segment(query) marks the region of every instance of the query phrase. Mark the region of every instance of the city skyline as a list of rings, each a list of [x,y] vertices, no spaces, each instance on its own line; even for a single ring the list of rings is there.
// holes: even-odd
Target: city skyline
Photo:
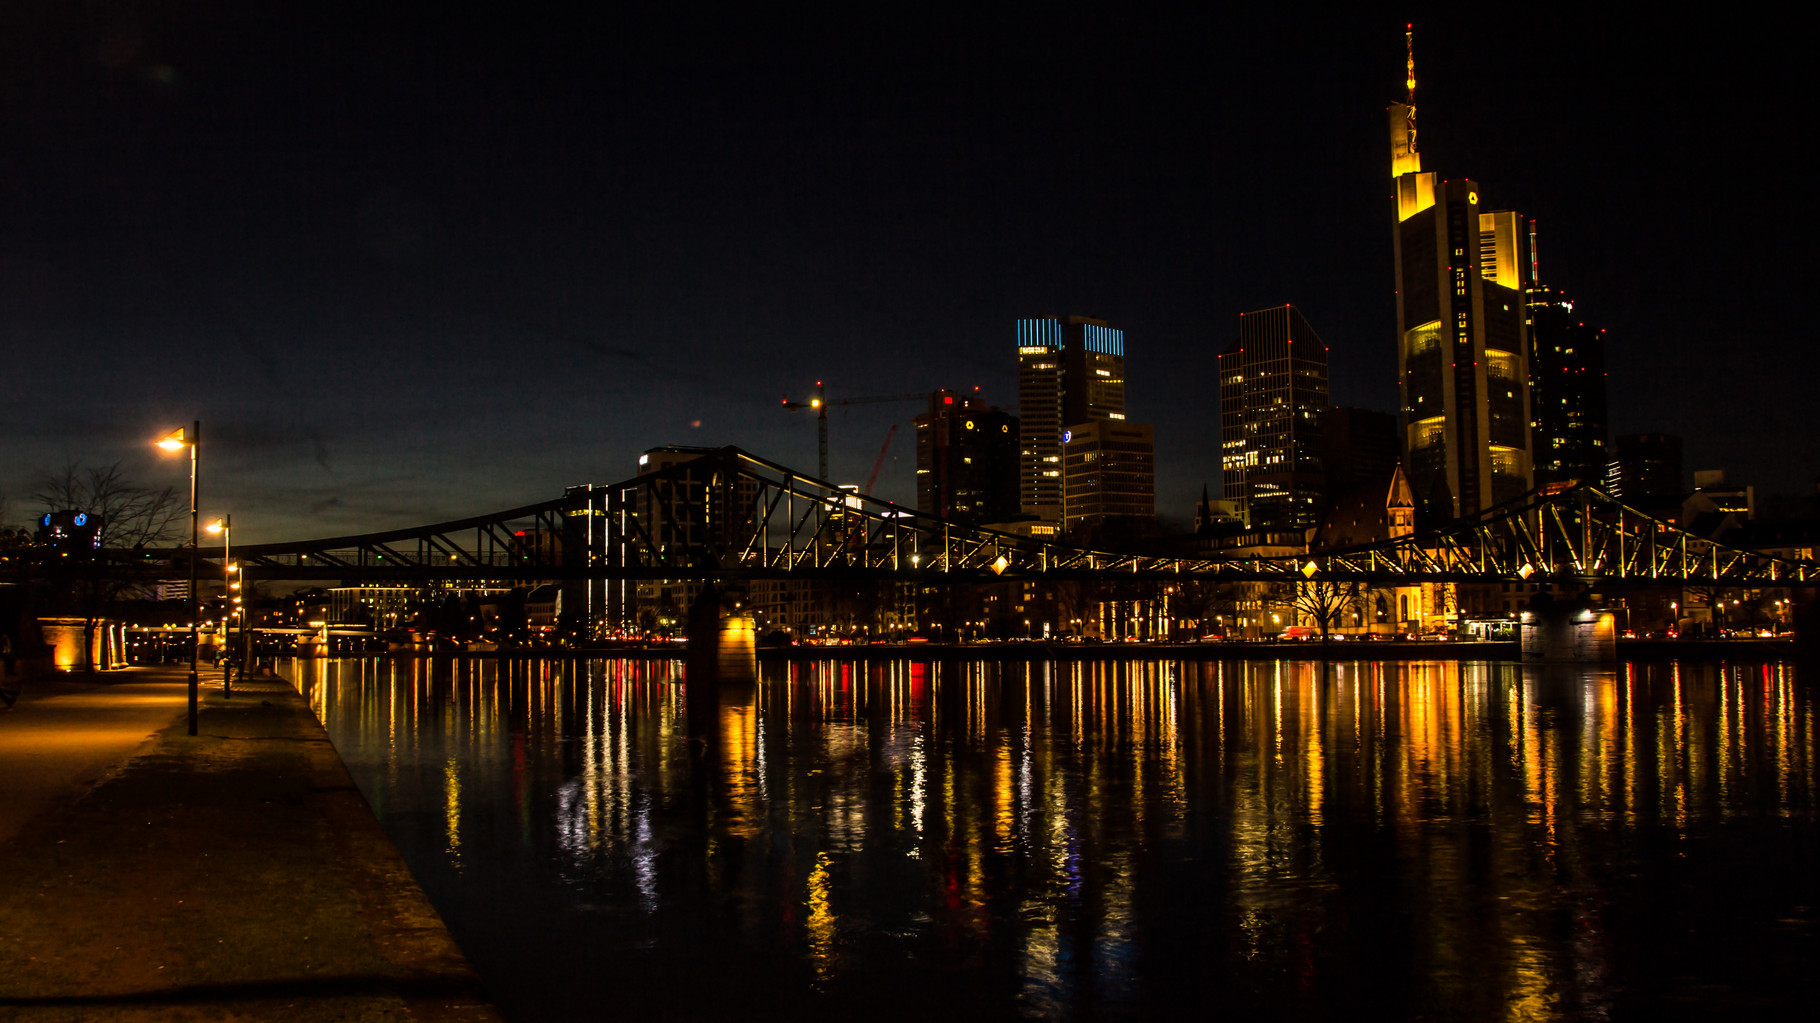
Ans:
[[[27,4],[7,12],[0,313],[15,358],[6,379],[8,524],[23,524],[36,473],[121,459],[141,482],[182,485],[181,468],[157,459],[149,440],[193,418],[204,421],[205,507],[236,513],[247,543],[341,534],[460,517],[632,476],[637,452],[662,444],[735,444],[804,469],[814,465],[814,425],[777,412],[776,397],[827,379],[832,396],[981,386],[987,404],[1014,404],[1013,322],[1045,312],[1093,314],[1126,332],[1131,406],[1157,428],[1158,512],[1181,525],[1220,468],[1214,361],[1238,312],[1293,301],[1329,342],[1334,404],[1394,409],[1392,278],[1382,166],[1383,109],[1401,93],[1402,23],[1352,14],[1317,27],[1079,13],[1031,22],[772,25],[636,25],[636,49],[603,26],[247,17],[223,21],[153,4],[133,20]],[[1684,436],[1688,469],[1720,468],[1765,492],[1810,489],[1817,458],[1801,412],[1808,367],[1794,306],[1809,257],[1779,224],[1805,216],[1806,192],[1795,187],[1788,64],[1736,45],[1745,29],[1534,25],[1507,30],[1525,71],[1505,89],[1479,89],[1468,53],[1489,24],[1451,18],[1415,26],[1425,152],[1433,166],[1495,183],[1499,204],[1538,219],[1545,237],[1542,276],[1608,332],[1612,435],[1664,431]],[[900,407],[836,412],[831,444],[836,482],[863,479]],[[881,477],[881,496],[913,505],[913,459],[901,437]],[[1057,80],[1043,58],[1088,33],[1100,48]],[[1684,83],[1694,70],[1752,101],[1730,102]],[[1735,308],[1753,309],[1749,335],[1737,334]]]

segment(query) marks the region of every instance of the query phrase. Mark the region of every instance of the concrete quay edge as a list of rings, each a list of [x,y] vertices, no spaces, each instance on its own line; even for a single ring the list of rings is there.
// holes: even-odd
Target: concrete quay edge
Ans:
[[[472,968],[360,793],[305,698],[280,677],[237,683],[232,700],[223,699],[218,682],[205,687],[198,736],[190,737],[181,715],[80,796],[61,797],[0,846],[0,1020],[186,1020],[495,1021],[501,1019]],[[184,669],[132,669],[99,677],[144,682],[149,676],[183,686]]]

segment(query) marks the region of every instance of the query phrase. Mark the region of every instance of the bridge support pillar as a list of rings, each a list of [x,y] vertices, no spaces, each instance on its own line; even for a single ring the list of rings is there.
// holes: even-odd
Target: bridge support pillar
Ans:
[[[1531,609],[1522,613],[1519,627],[1521,656],[1524,661],[1562,661],[1586,663],[1616,662],[1616,617],[1612,611],[1581,601],[1538,601]]]
[[[755,623],[751,616],[730,610],[724,606],[724,592],[709,583],[689,611],[688,627],[687,682],[693,685],[699,682],[711,686],[722,682],[747,683],[757,681],[757,668]]]
[[[1798,660],[1803,664],[1809,665],[1820,664],[1820,597],[1810,590],[1803,595],[1795,597],[1795,606],[1792,615],[1794,645]]]

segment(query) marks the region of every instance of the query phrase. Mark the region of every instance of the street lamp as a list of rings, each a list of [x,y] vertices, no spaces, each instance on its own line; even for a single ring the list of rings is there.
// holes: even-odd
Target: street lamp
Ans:
[[[192,523],[189,596],[190,626],[189,646],[190,652],[190,668],[188,676],[188,734],[195,737],[197,730],[199,685],[197,667],[198,626],[197,581],[197,555],[199,546],[198,471],[199,421],[194,421],[189,431],[178,428],[156,442],[158,447],[172,454],[187,447],[190,457],[190,511]]]
[[[222,535],[224,542],[223,562],[224,582],[227,605],[225,620],[229,623],[233,621],[239,599],[234,591],[240,587],[233,577],[238,570],[231,557],[231,513],[206,526],[208,533]],[[223,673],[222,678],[224,699],[231,698],[231,680],[233,643],[231,630],[228,630],[226,648],[227,656],[223,661]]]

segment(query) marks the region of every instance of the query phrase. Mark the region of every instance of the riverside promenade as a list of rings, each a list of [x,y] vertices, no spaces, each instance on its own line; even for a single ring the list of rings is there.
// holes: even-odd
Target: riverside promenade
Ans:
[[[496,1021],[499,1017],[469,966],[358,792],[305,700],[280,678],[252,679],[225,701],[216,674],[206,673],[198,737],[186,735],[184,669],[139,669],[26,681],[16,707],[0,711],[0,1020],[99,1020]]]

